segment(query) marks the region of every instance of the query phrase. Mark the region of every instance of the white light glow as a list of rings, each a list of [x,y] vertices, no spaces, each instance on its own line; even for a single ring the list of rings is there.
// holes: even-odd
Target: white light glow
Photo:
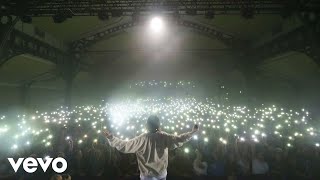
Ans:
[[[198,136],[196,135],[193,136],[194,140],[198,140]]]
[[[161,18],[157,17],[153,17],[151,20],[150,25],[151,30],[156,33],[158,33],[162,32],[164,27],[163,20]]]
[[[216,104],[214,99],[208,98],[204,100],[189,96],[176,98],[172,97],[158,98],[147,97],[149,98],[130,97],[109,102],[107,101],[98,106],[76,106],[74,110],[57,109],[47,112],[39,112],[35,118],[37,121],[36,125],[32,120],[32,115],[17,115],[18,119],[17,124],[5,124],[7,121],[5,116],[0,116],[0,143],[5,145],[0,148],[1,150],[12,151],[18,151],[41,145],[47,148],[53,146],[56,138],[60,139],[59,131],[54,131],[51,126],[60,126],[68,129],[70,124],[81,127],[83,134],[65,134],[65,140],[83,145],[92,142],[100,144],[99,139],[105,129],[108,129],[106,124],[109,120],[111,132],[116,136],[126,141],[148,130],[144,127],[150,114],[154,114],[160,117],[161,121],[161,128],[170,134],[178,135],[190,131],[194,124],[199,124],[202,128],[197,134],[192,136],[193,142],[207,145],[218,140],[223,145],[229,144],[228,140],[233,136],[241,142],[246,142],[263,143],[270,138],[276,138],[281,141],[284,147],[291,148],[297,147],[297,142],[304,141],[310,143],[316,148],[320,148],[320,144],[318,140],[319,132],[319,127],[307,125],[311,118],[307,116],[306,110],[297,112],[286,110],[280,107],[271,106],[267,106],[251,108],[243,106],[226,106],[222,104]],[[181,81],[176,83],[161,81],[143,81],[130,86],[130,88],[143,88],[147,87],[162,88],[194,88],[193,83]],[[194,147],[190,146],[182,151],[189,154],[194,151]],[[69,118],[74,116],[74,121]]]

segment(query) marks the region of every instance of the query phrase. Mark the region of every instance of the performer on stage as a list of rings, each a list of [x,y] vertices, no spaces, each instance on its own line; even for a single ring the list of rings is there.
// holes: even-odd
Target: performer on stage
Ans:
[[[168,149],[173,149],[181,146],[192,138],[192,135],[198,131],[198,125],[194,125],[192,131],[176,136],[168,134],[160,130],[160,121],[158,117],[153,115],[148,118],[146,125],[149,133],[144,133],[128,141],[122,140],[112,135],[111,132],[107,131],[104,132],[110,145],[110,146],[114,147],[121,152],[126,153],[135,153],[137,157],[141,180],[166,180],[167,173],[168,159]]]

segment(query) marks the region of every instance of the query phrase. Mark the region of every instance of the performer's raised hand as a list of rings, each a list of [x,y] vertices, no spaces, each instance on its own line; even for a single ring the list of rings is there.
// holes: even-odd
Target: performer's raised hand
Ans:
[[[111,132],[107,130],[103,130],[105,131],[103,132],[105,136],[109,139],[111,139],[113,136]]]

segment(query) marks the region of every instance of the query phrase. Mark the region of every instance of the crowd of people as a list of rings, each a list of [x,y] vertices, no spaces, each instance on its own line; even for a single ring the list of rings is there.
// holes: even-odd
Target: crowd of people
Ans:
[[[220,179],[232,178],[245,179],[249,177],[256,177],[268,179],[319,179],[320,175],[319,169],[320,159],[318,148],[313,147],[302,144],[294,148],[287,148],[283,149],[277,146],[276,142],[268,141],[262,142],[258,144],[253,142],[242,142],[235,139],[226,145],[216,142],[211,142],[207,144],[192,141],[184,146],[192,147],[192,150],[184,147],[173,150],[169,152],[169,157],[168,178],[179,179],[206,179],[214,177]],[[47,156],[54,157],[64,157],[68,163],[68,170],[61,175],[56,174],[50,169],[44,174],[40,168],[33,174],[27,174],[21,169],[15,174],[13,170],[5,157],[1,157],[0,179],[12,178],[23,179],[62,179],[77,179],[81,177],[91,177],[113,179],[138,179],[139,175],[135,154],[124,154],[117,151],[102,140],[81,146],[75,145],[71,139],[65,142],[64,147],[60,152],[54,148],[32,149],[15,154],[14,158],[25,157],[43,157]]]
[[[122,139],[127,140],[141,133],[147,133],[144,126],[147,117],[152,114],[158,115],[162,121],[161,130],[176,135],[186,130],[191,129],[193,124],[199,124],[200,130],[191,140],[181,148],[170,150],[169,156],[168,179],[227,179],[246,179],[250,177],[255,177],[269,179],[320,179],[320,171],[317,171],[320,163],[318,136],[318,130],[308,111],[304,109],[295,111],[281,107],[263,105],[259,107],[233,106],[218,104],[207,98],[202,100],[192,97],[185,98],[139,99],[126,100],[119,103],[112,103],[106,102],[97,106],[78,106],[73,109],[60,108],[49,112],[36,112],[24,115],[2,116],[0,123],[0,140],[2,145],[0,149],[0,179],[10,178],[25,179],[76,179],[93,176],[98,179],[139,179],[139,173],[135,154],[123,154],[110,147],[102,133],[104,129],[109,129],[114,135]],[[50,169],[43,173],[41,167],[33,174],[25,173],[21,167],[16,174],[8,162],[7,157],[19,158],[24,157],[64,157],[68,163],[68,169],[62,174],[56,174]]]

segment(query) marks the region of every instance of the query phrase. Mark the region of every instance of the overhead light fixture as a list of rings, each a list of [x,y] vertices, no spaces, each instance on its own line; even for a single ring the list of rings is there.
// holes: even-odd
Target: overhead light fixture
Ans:
[[[10,6],[9,5],[8,3],[1,3],[0,8],[0,14],[4,14],[8,11]]]
[[[151,19],[150,26],[150,27],[152,31],[157,33],[162,31],[164,27],[163,20],[159,17],[154,17]]]
[[[5,5],[1,5],[0,8],[1,11],[5,11],[7,8]]]
[[[25,16],[21,16],[20,19],[23,23],[26,23],[31,24],[32,22],[32,17],[31,16],[23,15]]]
[[[0,23],[3,24],[7,25],[12,24],[12,17],[10,16],[0,16]]]

